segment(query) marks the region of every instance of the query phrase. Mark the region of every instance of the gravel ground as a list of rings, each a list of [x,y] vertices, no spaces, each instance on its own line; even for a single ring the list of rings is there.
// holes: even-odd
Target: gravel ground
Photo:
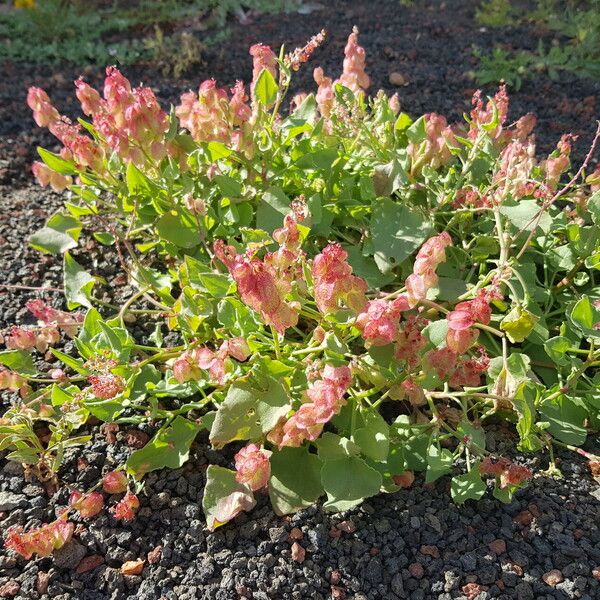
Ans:
[[[600,599],[600,488],[578,456],[559,454],[563,480],[543,476],[544,458],[515,457],[537,471],[533,482],[508,506],[488,497],[459,508],[450,501],[448,477],[426,487],[419,476],[412,489],[373,498],[351,512],[330,516],[316,506],[288,518],[275,517],[263,497],[255,510],[212,534],[206,530],[200,505],[207,463],[231,466],[231,454],[214,453],[200,435],[184,468],[174,471],[158,471],[148,475],[137,519],[128,524],[114,521],[108,513],[80,524],[74,540],[51,558],[25,562],[12,553],[0,550],[0,597],[24,600],[53,598],[61,600],[326,599],[346,600],[405,599]],[[207,52],[207,68],[178,83],[157,76],[146,68],[125,69],[134,81],[152,82],[164,102],[176,100],[179,92],[214,74],[224,84],[249,74],[248,46],[255,42],[299,44],[323,26],[330,31],[330,41],[315,57],[331,73],[338,73],[345,35],[356,22],[367,51],[373,87],[396,91],[389,81],[390,73],[402,73],[409,85],[398,88],[406,111],[414,114],[434,110],[458,119],[467,108],[473,85],[465,74],[474,67],[470,53],[471,42],[488,49],[496,40],[508,46],[537,45],[537,32],[528,27],[486,34],[473,24],[473,2],[416,2],[414,8],[402,8],[397,1],[360,2],[335,0],[326,11],[259,19],[251,26],[233,25],[230,41]],[[73,114],[71,81],[83,70],[97,83],[97,71],[71,67],[56,71],[0,64],[0,259],[4,285],[61,288],[61,262],[28,249],[25,239],[60,205],[61,197],[33,186],[28,169],[36,144],[51,145],[50,137],[35,127],[23,102],[27,85],[46,86],[61,109]],[[88,445],[68,454],[60,475],[66,486],[51,499],[37,483],[25,480],[20,466],[0,459],[0,532],[13,524],[37,524],[54,519],[56,508],[67,504],[68,486],[90,487],[105,471],[117,465],[152,432],[123,429],[110,444],[97,429]],[[538,114],[541,150],[549,151],[561,132],[570,131],[581,135],[575,156],[582,157],[593,130],[600,84],[570,76],[554,83],[542,77],[513,96],[513,116],[532,110]],[[0,289],[0,328],[30,319],[23,307],[27,298],[40,296],[61,307],[61,293],[51,290]],[[113,259],[90,246],[77,256],[111,281],[115,274]],[[147,562],[140,576],[123,576],[119,568],[125,561],[141,558]],[[490,432],[489,447],[513,444],[509,431]],[[311,88],[309,69],[300,75],[298,87]],[[295,541],[305,552],[303,563],[291,549]],[[600,452],[599,439],[592,439],[587,450]]]

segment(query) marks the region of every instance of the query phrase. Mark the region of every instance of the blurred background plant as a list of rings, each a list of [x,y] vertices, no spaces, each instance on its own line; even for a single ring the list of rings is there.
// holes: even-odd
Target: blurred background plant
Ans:
[[[227,19],[232,16],[244,21],[252,13],[268,13],[302,11],[303,3],[298,0],[137,0],[16,0],[6,3],[0,13],[0,60],[36,63],[70,62],[80,64],[85,63],[102,65],[113,63],[129,64],[141,60],[157,61],[164,72],[180,75],[201,60],[201,48],[213,39],[222,39],[226,32]]]
[[[547,0],[538,0],[533,9],[527,10],[507,0],[484,0],[476,11],[475,16],[478,23],[486,27],[506,27],[525,22],[534,23],[550,42],[540,39],[535,50],[509,50],[496,46],[490,54],[474,47],[474,56],[479,59],[479,67],[474,75],[479,84],[495,83],[502,80],[518,90],[525,80],[533,78],[539,73],[546,73],[552,79],[557,79],[561,71],[573,72],[585,77],[600,78],[600,0],[575,1]]]

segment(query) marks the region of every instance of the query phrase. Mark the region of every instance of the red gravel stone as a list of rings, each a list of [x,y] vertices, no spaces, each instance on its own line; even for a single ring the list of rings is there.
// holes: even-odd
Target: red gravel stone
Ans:
[[[409,565],[408,570],[411,576],[415,578],[420,579],[422,578],[424,574],[424,569],[423,567],[420,563],[416,562]]]
[[[497,555],[502,554],[506,552],[506,542],[501,539],[497,539],[487,544],[490,551]]]

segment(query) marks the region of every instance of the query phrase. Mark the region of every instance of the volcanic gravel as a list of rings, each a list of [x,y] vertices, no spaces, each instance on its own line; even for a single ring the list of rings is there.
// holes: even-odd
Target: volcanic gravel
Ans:
[[[233,448],[217,454],[201,434],[193,445],[190,460],[182,469],[151,472],[146,478],[139,514],[131,523],[116,522],[108,512],[79,525],[74,540],[50,558],[25,562],[13,553],[0,549],[0,598],[76,600],[219,600],[390,599],[484,600],[490,598],[529,600],[600,599],[600,487],[590,476],[584,461],[578,455],[558,453],[563,479],[545,476],[545,457],[514,457],[536,471],[535,479],[507,506],[490,497],[458,507],[451,502],[447,477],[427,486],[419,475],[411,489],[372,498],[352,511],[331,516],[315,506],[286,518],[274,516],[266,497],[260,497],[257,508],[213,533],[207,532],[200,504],[208,463],[232,467]],[[335,0],[311,14],[256,17],[251,25],[232,23],[229,40],[206,51],[205,67],[176,82],[158,75],[151,65],[123,69],[133,82],[151,84],[164,104],[177,101],[179,94],[211,76],[228,85],[251,72],[247,48],[257,41],[294,48],[325,26],[329,34],[325,47],[317,51],[312,62],[298,74],[296,89],[315,89],[310,76],[314,65],[322,64],[328,74],[338,75],[346,36],[355,23],[360,29],[373,86],[400,93],[404,110],[414,115],[435,110],[456,121],[468,109],[474,85],[467,74],[476,66],[471,56],[472,43],[489,50],[496,42],[508,47],[535,47],[540,36],[548,42],[551,36],[530,26],[484,31],[473,20],[475,2],[416,2],[407,9],[396,0],[364,2]],[[52,148],[53,139],[34,125],[24,101],[28,85],[45,87],[61,111],[76,117],[72,80],[83,72],[93,84],[101,82],[100,70],[84,66],[56,68],[4,64],[0,66],[0,267],[0,329],[12,324],[32,322],[23,305],[28,298],[40,297],[62,308],[60,261],[29,249],[26,240],[61,204],[60,196],[32,185],[29,168],[37,144]],[[114,439],[94,427],[90,443],[68,452],[59,476],[65,486],[50,499],[40,484],[26,479],[20,466],[0,458],[0,532],[14,524],[33,525],[52,520],[68,499],[69,487],[90,488],[106,470],[122,464],[137,442],[153,434],[149,425],[136,430],[120,429]],[[542,76],[511,95],[511,118],[532,111],[538,116],[538,139],[541,152],[549,152],[563,131],[580,135],[573,154],[577,160],[585,156],[598,114],[600,83],[563,74],[558,82]],[[112,295],[128,291],[118,285],[115,257],[87,240],[76,259],[110,283],[103,291]],[[513,434],[500,429],[488,433],[488,447],[499,452],[514,445]],[[146,560],[142,575],[121,575],[120,565],[134,559]],[[397,88],[390,83],[390,73],[400,73],[408,84]],[[587,442],[589,451],[600,452],[597,437]],[[43,292],[5,286],[45,287]],[[137,335],[144,336],[143,324],[138,324]]]

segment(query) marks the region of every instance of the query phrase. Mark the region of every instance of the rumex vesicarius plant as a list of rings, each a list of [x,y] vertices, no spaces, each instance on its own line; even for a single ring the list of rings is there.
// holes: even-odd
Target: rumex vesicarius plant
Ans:
[[[38,125],[48,127],[63,146],[57,154],[42,149],[33,170],[40,184],[67,191],[66,203],[30,241],[39,250],[63,254],[67,313],[36,299],[27,305],[38,320],[36,327],[16,327],[5,334],[6,351],[0,353],[2,387],[21,392],[1,421],[0,446],[43,477],[53,477],[65,449],[88,438],[77,433],[91,415],[107,423],[156,423],[156,435],[102,482],[106,493],[127,493],[112,510],[118,519],[135,516],[142,477],[153,469],[182,466],[199,431],[206,428],[214,448],[237,442],[234,470],[209,465],[203,503],[209,528],[215,528],[255,505],[255,494],[267,491],[277,514],[295,511],[325,497],[326,510],[346,510],[369,496],[412,484],[414,471],[424,471],[427,483],[452,473],[451,494],[458,503],[481,497],[492,480],[494,496],[506,502],[533,475],[527,468],[486,450],[485,425],[504,420],[516,429],[520,451],[552,451],[553,445],[580,447],[599,425],[600,171],[587,172],[594,146],[577,172],[570,166],[571,137],[566,134],[546,160],[536,159],[532,115],[507,123],[508,101],[504,88],[485,102],[477,92],[465,123],[450,125],[442,115],[428,114],[414,120],[400,110],[399,99],[380,92],[369,99],[364,51],[354,30],[348,38],[342,75],[335,80],[315,68],[316,93],[286,97],[291,78],[323,40],[323,32],[292,53],[276,56],[268,46],[252,46],[253,74],[249,88],[239,81],[229,92],[210,79],[166,113],[147,87],[133,88],[117,69],[108,67],[103,95],[79,79],[75,90],[86,118],[74,123],[59,114],[44,91],[31,88],[27,97]],[[94,297],[98,277],[85,270],[77,242],[91,234],[96,242],[112,248],[132,292],[109,304]],[[71,508],[90,518],[103,506],[101,492],[72,496]],[[38,374],[33,355],[48,348],[64,367]],[[54,525],[57,548],[68,533],[68,511]],[[129,324],[136,319],[154,332],[146,340],[135,339]],[[42,442],[33,429],[39,421],[50,425],[51,437]],[[76,352],[66,353],[55,348],[63,335],[72,338]],[[16,549],[31,532],[13,531],[8,541]],[[596,468],[596,457],[582,451]]]

